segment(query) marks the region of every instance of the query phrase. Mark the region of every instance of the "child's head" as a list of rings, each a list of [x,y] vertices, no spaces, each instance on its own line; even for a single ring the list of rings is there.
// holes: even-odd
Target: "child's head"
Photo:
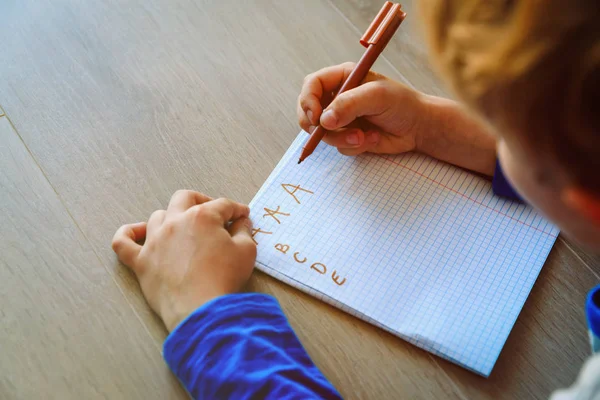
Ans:
[[[508,178],[518,191],[533,205],[540,209],[564,231],[587,245],[600,249],[600,3],[596,0],[575,0],[566,2],[521,0],[423,0],[421,6],[433,59],[458,96],[488,122],[498,139],[499,159]]]

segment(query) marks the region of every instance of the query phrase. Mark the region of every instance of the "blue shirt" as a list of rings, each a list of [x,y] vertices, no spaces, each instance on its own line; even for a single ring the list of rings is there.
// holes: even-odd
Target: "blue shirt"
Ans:
[[[522,201],[521,197],[518,195],[506,178],[504,174],[500,165],[499,161],[497,161],[494,176],[492,182],[492,187],[495,194],[499,196],[506,197],[510,198],[515,200]]]
[[[262,294],[233,294],[220,297],[200,307],[178,326],[168,337],[164,345],[164,355],[166,362],[193,398],[202,399],[341,399],[340,395],[313,363],[296,336],[277,302],[273,297]]]

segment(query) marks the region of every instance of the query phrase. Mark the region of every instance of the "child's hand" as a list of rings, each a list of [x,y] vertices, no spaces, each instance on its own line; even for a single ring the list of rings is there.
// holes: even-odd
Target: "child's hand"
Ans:
[[[161,317],[168,330],[172,331],[179,323],[197,308],[213,298],[239,291],[249,278],[253,269],[256,256],[256,246],[251,235],[251,225],[248,206],[226,199],[214,200],[198,192],[181,190],[174,194],[167,209],[154,212],[147,223],[139,223],[122,226],[115,234],[112,245],[120,260],[135,272],[144,295],[152,309]],[[145,239],[142,246],[135,242]]]
[[[422,128],[423,120],[427,118],[427,111],[422,94],[386,77],[370,72],[363,85],[341,94],[327,106],[333,96],[331,92],[337,92],[354,67],[353,62],[325,68],[306,77],[298,101],[297,110],[300,126],[309,133],[319,123],[330,132],[324,138],[325,142],[338,148],[339,152],[345,155],[357,155],[364,152],[386,153],[391,154],[415,150],[419,140],[419,132]]]

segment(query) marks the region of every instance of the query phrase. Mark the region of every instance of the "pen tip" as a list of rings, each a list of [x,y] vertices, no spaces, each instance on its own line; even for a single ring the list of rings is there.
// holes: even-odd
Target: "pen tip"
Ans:
[[[302,160],[300,160],[299,159],[298,164],[301,164]]]

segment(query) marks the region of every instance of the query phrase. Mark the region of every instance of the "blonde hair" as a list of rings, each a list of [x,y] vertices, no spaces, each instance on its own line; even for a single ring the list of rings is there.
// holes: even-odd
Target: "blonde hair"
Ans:
[[[490,122],[501,136],[504,132],[517,132],[529,144],[538,147],[546,156],[559,163],[576,184],[600,194],[600,1],[588,0],[555,1],[549,0],[424,0],[420,8],[434,62],[459,98]]]

